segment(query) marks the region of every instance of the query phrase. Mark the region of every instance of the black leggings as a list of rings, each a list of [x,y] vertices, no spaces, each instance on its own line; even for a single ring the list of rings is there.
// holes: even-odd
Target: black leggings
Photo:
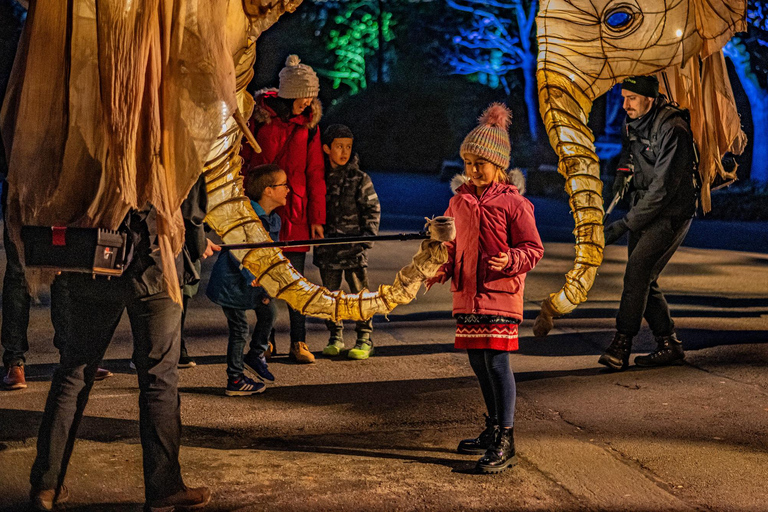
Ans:
[[[490,417],[497,419],[499,425],[503,428],[513,427],[516,396],[516,385],[514,375],[510,367],[509,352],[486,349],[468,349],[468,353],[470,364],[479,381],[486,406]]]

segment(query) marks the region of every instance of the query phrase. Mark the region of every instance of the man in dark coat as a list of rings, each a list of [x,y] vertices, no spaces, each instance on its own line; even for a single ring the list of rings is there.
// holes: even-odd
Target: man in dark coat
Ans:
[[[616,323],[617,333],[599,362],[614,370],[623,370],[628,364],[632,339],[638,332],[643,318],[648,322],[659,348],[649,355],[635,357],[635,364],[639,366],[662,366],[681,362],[685,358],[682,344],[677,338],[667,302],[657,283],[658,276],[687,235],[697,204],[698,190],[696,172],[696,152],[687,112],[672,105],[659,92],[658,80],[652,76],[628,77],[621,86],[627,116],[623,128],[623,142],[628,172],[616,179],[630,181],[631,195],[631,209],[625,217],[605,227],[605,245],[612,244],[629,231],[628,258],[621,301]]]

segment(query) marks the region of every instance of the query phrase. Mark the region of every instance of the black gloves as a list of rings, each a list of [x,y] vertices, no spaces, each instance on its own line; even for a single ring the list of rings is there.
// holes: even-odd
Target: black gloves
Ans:
[[[614,243],[620,239],[629,229],[625,221],[622,219],[605,226],[604,230],[605,246],[610,245]]]
[[[631,176],[632,176],[632,172],[621,170],[623,169],[617,169],[613,183],[612,191],[612,195],[614,198],[617,194],[621,193],[622,197],[624,196],[627,190]]]

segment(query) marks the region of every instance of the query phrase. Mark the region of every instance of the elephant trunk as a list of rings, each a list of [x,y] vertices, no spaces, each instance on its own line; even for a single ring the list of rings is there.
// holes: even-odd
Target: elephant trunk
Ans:
[[[395,306],[407,303],[414,299],[423,281],[435,275],[448,258],[447,250],[442,242],[455,238],[454,220],[443,217],[429,222],[430,239],[424,240],[410,264],[399,271],[392,285],[382,285],[375,293],[365,290],[356,294],[345,294],[340,291],[332,291],[309,282],[291,266],[280,250],[273,248],[231,251],[255,277],[259,284],[274,298],[284,299],[291,307],[303,314],[331,320],[365,320],[378,313],[389,313]],[[270,238],[243,192],[243,182],[240,173],[242,162],[239,152],[243,131],[234,115],[226,120],[216,142],[211,150],[204,168],[208,197],[208,213],[206,221],[226,243],[267,242]],[[255,58],[255,45],[251,40],[235,54],[235,66],[237,77],[237,102],[239,111],[249,113],[253,105],[253,100],[244,88],[250,79]]]
[[[602,182],[600,178],[599,160],[595,152],[593,134],[587,126],[588,116],[592,106],[592,100],[574,85],[573,81],[560,73],[541,68],[537,73],[541,113],[549,139],[559,158],[558,172],[566,178],[565,188],[570,198],[570,204],[575,223],[576,256],[573,268],[566,275],[566,282],[560,291],[552,294],[542,302],[540,313],[534,324],[534,335],[546,336],[553,327],[553,318],[570,312],[587,299],[587,294],[593,284],[598,268],[602,261],[604,244]]]

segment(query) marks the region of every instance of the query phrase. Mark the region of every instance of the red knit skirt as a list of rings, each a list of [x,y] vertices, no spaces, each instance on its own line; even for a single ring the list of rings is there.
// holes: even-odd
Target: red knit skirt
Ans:
[[[455,342],[455,349],[487,349],[505,351],[513,351],[518,349],[518,329],[519,319],[495,315],[456,314],[457,324]]]

